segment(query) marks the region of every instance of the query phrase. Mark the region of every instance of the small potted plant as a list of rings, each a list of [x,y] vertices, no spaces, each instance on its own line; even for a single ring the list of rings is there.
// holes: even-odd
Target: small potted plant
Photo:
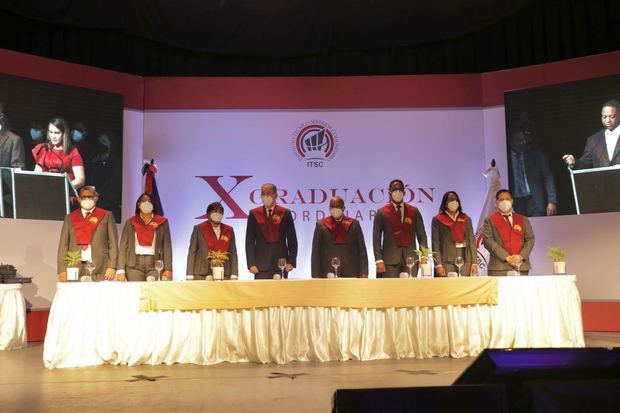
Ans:
[[[562,275],[566,273],[566,265],[565,261],[566,251],[559,247],[549,247],[547,252],[547,256],[552,259],[553,263],[554,273],[556,275]]]
[[[419,256],[418,262],[420,263],[421,277],[432,276],[432,266],[433,268],[432,260],[435,253],[430,249],[421,245],[419,249],[415,250],[415,253]]]
[[[210,251],[207,258],[209,260],[212,271],[214,281],[215,280],[224,280],[224,265],[227,260],[228,262],[228,253],[219,251]]]
[[[79,281],[79,275],[82,257],[81,256],[81,251],[68,251],[65,257],[65,261],[67,277],[67,281]]]

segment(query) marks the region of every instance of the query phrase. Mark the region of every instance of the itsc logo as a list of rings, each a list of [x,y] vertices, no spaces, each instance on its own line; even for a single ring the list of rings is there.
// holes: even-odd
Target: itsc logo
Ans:
[[[334,129],[328,123],[318,120],[312,120],[304,123],[297,128],[291,137],[291,146],[293,151],[299,160],[305,163],[306,166],[312,168],[320,168],[325,166],[327,161],[333,160],[338,148],[338,137]]]

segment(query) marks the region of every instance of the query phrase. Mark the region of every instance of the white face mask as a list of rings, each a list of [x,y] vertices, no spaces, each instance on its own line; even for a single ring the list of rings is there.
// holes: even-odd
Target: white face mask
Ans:
[[[330,215],[335,219],[340,219],[343,215],[343,209],[339,208],[331,208],[330,211]]]
[[[80,201],[80,206],[85,210],[89,211],[94,208],[95,205],[95,201],[92,199],[85,199]]]
[[[451,212],[455,212],[458,210],[459,206],[459,202],[455,200],[454,200],[447,203],[447,209]]]
[[[404,196],[404,192],[399,190],[396,190],[391,193],[392,198],[395,203],[399,203],[403,201]]]
[[[147,201],[140,203],[139,208],[142,213],[149,214],[153,211],[153,204],[150,202]]]
[[[215,223],[219,223],[221,222],[223,217],[222,213],[216,212],[211,212],[209,216],[210,221],[214,222]]]
[[[506,213],[510,212],[512,208],[512,201],[508,200],[503,200],[498,203],[498,207],[501,212]]]
[[[273,205],[274,199],[272,196],[268,195],[262,195],[261,198],[264,205],[264,206],[269,207]]]

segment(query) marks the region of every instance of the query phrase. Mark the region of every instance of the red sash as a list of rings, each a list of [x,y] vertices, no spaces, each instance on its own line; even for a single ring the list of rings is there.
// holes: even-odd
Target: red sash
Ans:
[[[129,219],[135,231],[137,236],[138,244],[143,247],[149,247],[152,245],[156,230],[159,226],[166,222],[166,218],[158,215],[154,215],[151,221],[147,225],[139,215],[135,215]]]
[[[386,217],[399,247],[406,248],[411,246],[414,226],[414,218],[417,211],[417,208],[405,203],[402,204],[404,208],[404,217],[403,222],[400,221],[400,217],[392,203],[389,203],[382,208],[382,212]]]
[[[464,214],[459,214],[455,222],[447,213],[443,212],[435,216],[437,220],[450,229],[452,238],[454,242],[460,244],[464,243],[465,239],[465,233],[468,219],[470,218]]]
[[[69,217],[76,236],[76,244],[80,245],[83,250],[86,250],[91,243],[93,235],[99,224],[107,211],[103,209],[95,207],[87,221],[84,217],[81,208],[79,208],[70,213]]]
[[[220,223],[220,238],[218,239],[212,226],[208,220],[198,225],[207,244],[210,251],[218,251],[224,253],[228,251],[233,232],[233,227]]]
[[[509,254],[514,255],[518,255],[523,247],[524,231],[524,216],[513,212],[513,224],[512,229],[509,222],[499,211],[490,216],[490,218],[498,230],[504,245]]]
[[[259,207],[252,210],[251,211],[256,220],[267,243],[275,243],[279,242],[280,235],[279,232],[282,221],[286,212],[285,208],[275,205],[272,211],[271,219],[268,220],[266,214],[264,207]]]
[[[334,245],[339,245],[346,244],[347,240],[347,234],[349,229],[354,221],[352,218],[345,217],[339,222],[330,216],[323,219],[322,221],[325,226],[330,232],[332,236],[332,241]]]

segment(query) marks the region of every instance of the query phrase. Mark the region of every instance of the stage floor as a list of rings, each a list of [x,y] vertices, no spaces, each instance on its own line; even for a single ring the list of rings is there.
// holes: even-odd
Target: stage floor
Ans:
[[[330,412],[333,392],[339,388],[396,387],[450,385],[456,378],[474,359],[470,358],[455,359],[447,358],[333,362],[321,363],[293,363],[285,365],[244,363],[209,366],[183,365],[135,366],[104,366],[84,368],[47,370],[43,367],[41,342],[22,350],[0,352],[0,412],[107,412],[165,412],[169,413],[186,412]],[[620,347],[620,333],[586,333],[586,347]]]

